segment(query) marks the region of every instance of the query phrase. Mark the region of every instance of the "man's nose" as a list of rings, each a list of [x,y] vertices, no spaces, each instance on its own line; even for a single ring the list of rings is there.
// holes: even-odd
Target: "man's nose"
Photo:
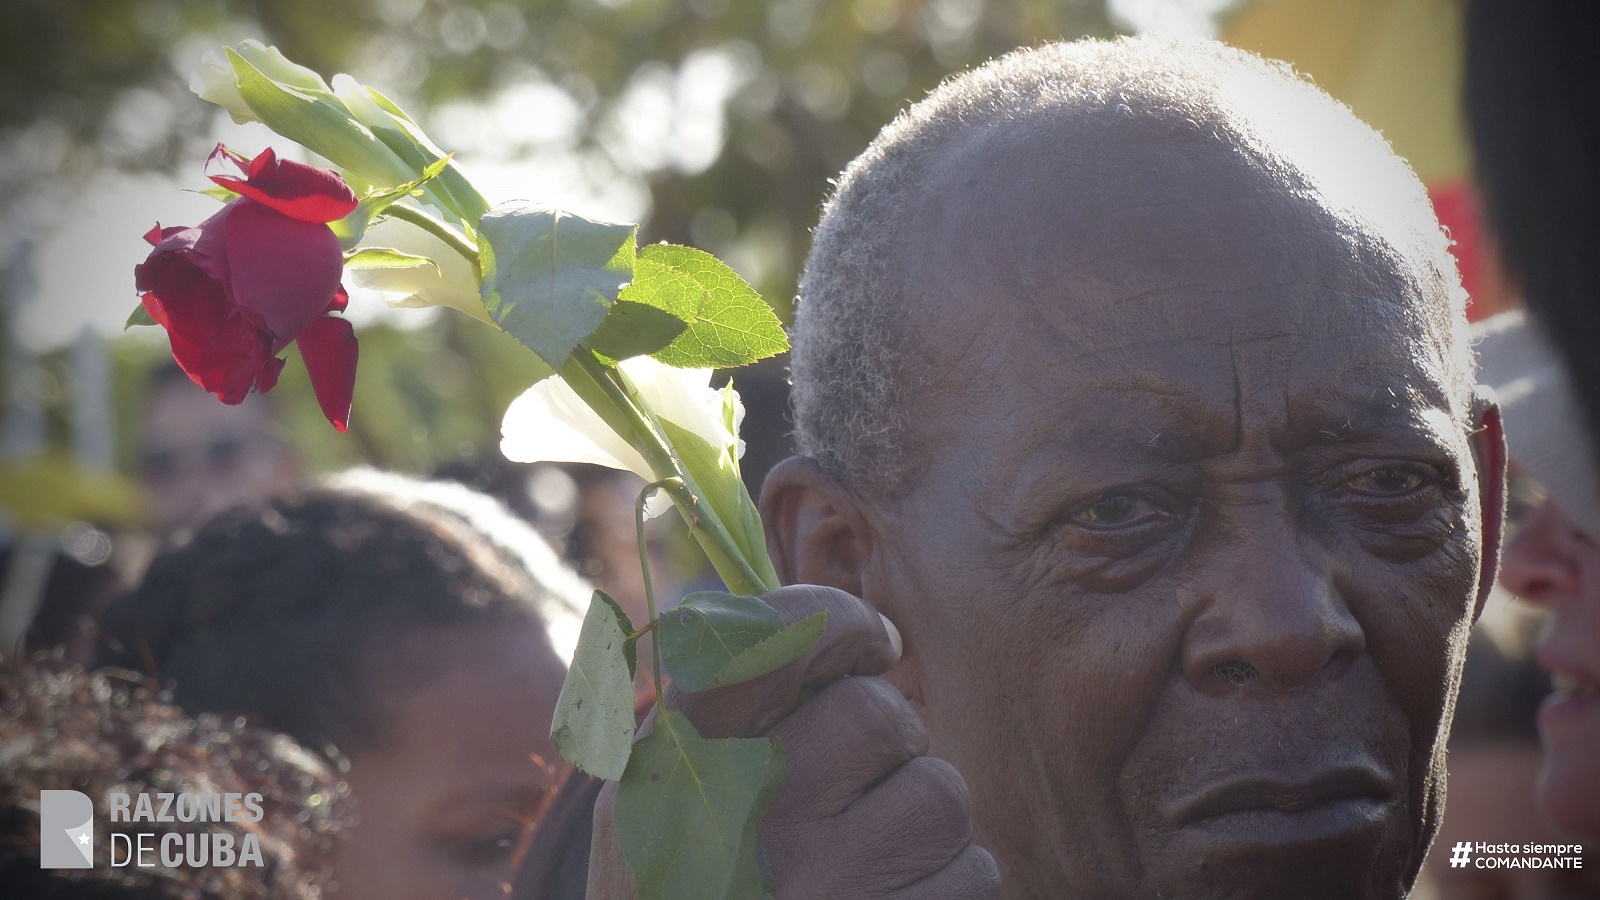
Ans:
[[[1182,663],[1186,677],[1204,693],[1223,694],[1248,685],[1275,693],[1292,693],[1325,674],[1338,675],[1365,649],[1364,631],[1338,592],[1333,564],[1319,548],[1304,548],[1293,525],[1281,518],[1246,536],[1235,531],[1225,551],[1227,559],[1215,560],[1190,600],[1197,605],[1184,639]]]
[[[1510,592],[1531,603],[1554,604],[1578,594],[1580,588],[1582,539],[1552,501],[1547,501],[1518,526],[1503,550],[1500,571],[1500,583]]]

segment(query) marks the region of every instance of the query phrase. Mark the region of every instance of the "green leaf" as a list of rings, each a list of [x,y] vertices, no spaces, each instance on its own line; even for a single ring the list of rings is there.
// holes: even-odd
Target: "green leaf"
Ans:
[[[684,321],[657,307],[628,301],[625,290],[594,334],[587,343],[610,363],[655,352],[663,348],[686,329],[687,325]]]
[[[612,598],[597,589],[585,617],[571,667],[560,692],[553,719],[551,738],[563,757],[588,774],[612,781],[622,778],[630,756],[635,729],[633,679],[636,663],[634,641],[628,637],[633,629],[625,613]]]
[[[637,226],[596,222],[560,211],[520,206],[499,206],[484,215],[479,228],[485,307],[494,321],[556,369],[563,367],[573,350],[599,328],[633,273]]]
[[[655,265],[638,267],[635,283],[624,299],[658,306],[681,316],[688,324],[687,330],[654,355],[656,359],[673,366],[722,368],[744,365],[788,350],[787,338],[776,315],[756,291],[725,264],[712,255],[692,248],[658,243],[640,250],[639,259]]]
[[[799,621],[743,651],[723,668],[706,687],[712,689],[737,684],[763,676],[805,657],[820,639],[825,629],[827,613],[822,611]]]
[[[136,306],[125,321],[124,330],[136,326],[153,326],[157,324],[142,304]]]
[[[683,715],[668,711],[658,718],[653,731],[637,744],[618,789],[614,816],[621,845],[638,887],[639,900],[746,900],[771,896],[771,873],[755,833],[786,775],[781,744],[765,739],[703,740]]]
[[[367,247],[346,254],[344,260],[345,267],[352,269],[371,269],[414,268],[422,266],[428,266],[439,272],[437,263],[429,257],[410,254],[390,248],[381,248]]]
[[[758,598],[718,592],[696,592],[684,598],[678,606],[662,615],[657,629],[662,660],[676,685],[691,692],[708,690],[757,678],[803,657],[821,636],[826,614],[818,614],[787,628],[778,613]]]
[[[348,109],[331,93],[321,89],[278,84],[233,50],[228,48],[227,55],[235,73],[240,94],[264,124],[279,135],[297,142],[375,186],[386,187],[403,184],[413,179],[417,174],[371,131],[352,118]]]

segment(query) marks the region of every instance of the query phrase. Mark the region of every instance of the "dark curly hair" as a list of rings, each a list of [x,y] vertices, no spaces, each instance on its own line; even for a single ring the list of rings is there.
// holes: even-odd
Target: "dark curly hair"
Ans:
[[[328,877],[334,841],[345,823],[346,789],[325,762],[284,736],[208,714],[192,719],[176,708],[157,701],[148,690],[127,680],[38,660],[0,668],[0,900],[317,900]],[[40,790],[78,790],[94,800],[98,859],[108,858],[112,833],[228,831],[239,845],[252,833],[261,848],[263,867],[140,867],[51,870],[40,869]],[[262,794],[262,817],[256,822],[132,823],[108,821],[108,794],[178,792]]]
[[[382,743],[387,712],[372,673],[388,649],[419,627],[542,625],[541,606],[551,605],[549,581],[458,512],[437,504],[366,489],[326,486],[221,514],[157,557],[140,585],[115,603],[102,619],[108,648],[101,661],[152,677],[184,710],[237,713],[319,749],[334,745],[345,754]],[[376,668],[384,681],[423,677],[397,663]]]

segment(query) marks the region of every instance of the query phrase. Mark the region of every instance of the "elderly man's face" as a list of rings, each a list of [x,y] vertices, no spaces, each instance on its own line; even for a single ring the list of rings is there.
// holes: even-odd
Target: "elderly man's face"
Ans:
[[[1128,130],[1085,147],[1037,136],[966,153],[950,165],[907,250],[906,269],[925,302],[913,337],[927,361],[915,365],[908,399],[914,471],[903,493],[862,504],[871,550],[857,589],[905,633],[906,661],[891,675],[920,708],[936,753],[954,763],[972,788],[979,841],[997,857],[1008,897],[1400,898],[1420,862],[1437,814],[1441,727],[1480,590],[1487,533],[1497,535],[1500,460],[1495,452],[1480,476],[1471,441],[1498,441],[1497,417],[1476,440],[1443,343],[1419,314],[1418,288],[1381,240],[1251,170],[1217,142]]]

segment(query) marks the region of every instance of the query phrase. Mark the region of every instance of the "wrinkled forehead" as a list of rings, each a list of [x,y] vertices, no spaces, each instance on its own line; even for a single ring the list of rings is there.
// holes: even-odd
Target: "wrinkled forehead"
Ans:
[[[1330,172],[1321,154],[1304,166],[1288,148],[1223,122],[1157,116],[1122,118],[1071,113],[989,129],[946,150],[912,220],[901,269],[926,315],[911,317],[920,324],[919,345],[953,346],[948,336],[1013,321],[1019,330],[1053,333],[1057,352],[1081,359],[1103,354],[1162,355],[1162,342],[1212,344],[1344,336],[1362,343],[1365,354],[1392,359],[1455,394],[1464,394],[1451,285],[1427,240],[1436,226],[1421,190],[1386,149],[1346,140],[1345,170]],[[1372,184],[1407,193],[1399,199],[1374,195]]]

